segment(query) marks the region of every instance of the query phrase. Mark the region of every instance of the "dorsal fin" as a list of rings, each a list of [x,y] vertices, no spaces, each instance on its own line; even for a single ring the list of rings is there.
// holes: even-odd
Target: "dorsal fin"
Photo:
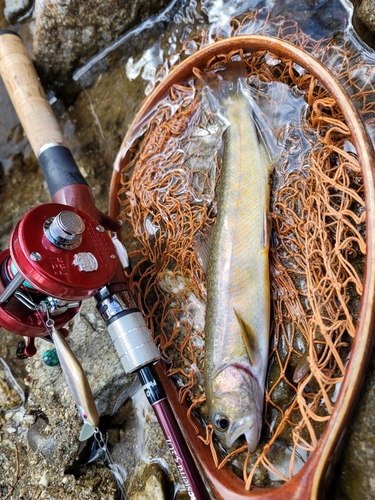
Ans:
[[[251,365],[255,364],[257,360],[257,340],[256,335],[254,331],[250,325],[242,318],[235,308],[233,308],[235,314],[240,326],[243,340]]]

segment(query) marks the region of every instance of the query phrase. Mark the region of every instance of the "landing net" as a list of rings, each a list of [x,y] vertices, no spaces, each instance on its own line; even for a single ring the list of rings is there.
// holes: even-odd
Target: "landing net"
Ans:
[[[134,291],[142,297],[142,307],[167,365],[169,375],[178,385],[181,404],[186,404],[188,419],[212,452],[212,458],[217,467],[227,466],[243,479],[245,488],[277,486],[291,478],[301,468],[315,448],[335,405],[355,334],[361,296],[366,248],[366,214],[361,170],[347,125],[334,100],[314,77],[289,60],[276,59],[272,54],[261,52],[251,55],[236,51],[231,54],[222,54],[207,66],[206,71],[217,71],[232,58],[245,60],[248,85],[253,88],[266,121],[271,108],[273,117],[285,117],[293,103],[300,117],[268,123],[280,152],[273,172],[271,201],[272,231],[270,254],[272,317],[269,368],[265,396],[264,424],[260,443],[255,453],[249,453],[245,441],[237,442],[234,450],[224,450],[216,440],[207,417],[204,389],[204,326],[206,295],[205,275],[197,258],[196,236],[206,232],[214,224],[217,206],[216,190],[220,178],[221,164],[220,150],[222,137],[214,113],[203,112],[198,79],[194,77],[171,88],[168,96],[158,105],[145,130],[131,146],[131,160],[122,171],[122,185],[118,195],[123,223],[123,241],[128,250],[132,265],[131,280]],[[267,32],[267,22],[277,27],[277,35],[319,55],[326,62],[346,59],[340,77],[353,92],[370,128],[373,124],[374,106],[366,93],[357,91],[349,76],[352,72],[350,54],[347,48],[315,41],[300,32],[297,26],[279,18],[261,23],[259,31]],[[257,25],[257,13],[233,24],[233,34],[242,34],[248,25]],[[198,50],[204,35],[195,41]]]

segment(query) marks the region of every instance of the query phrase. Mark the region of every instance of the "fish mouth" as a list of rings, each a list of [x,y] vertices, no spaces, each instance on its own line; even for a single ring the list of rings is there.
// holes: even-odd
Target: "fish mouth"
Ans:
[[[254,421],[253,425],[249,430],[244,433],[248,446],[248,448],[250,452],[254,452],[256,449],[258,445],[260,438],[260,428],[257,421]]]
[[[244,435],[250,452],[254,452],[257,447],[259,441],[260,435],[260,430],[259,425],[256,418],[246,417],[237,422],[234,424],[227,435],[223,437],[222,442],[227,448],[231,448],[235,442],[240,436]]]
[[[221,432],[218,429],[215,431],[217,436],[223,445],[227,448],[231,448],[236,440],[241,436],[244,435],[250,452],[254,452],[257,447],[259,442],[262,425],[256,410],[249,408],[249,413],[232,424],[227,431]],[[249,391],[257,393],[259,386],[257,379],[251,369],[251,367],[241,363],[228,363],[220,368],[215,375],[222,373],[225,369],[230,367],[242,372],[244,377],[248,380],[249,387]]]

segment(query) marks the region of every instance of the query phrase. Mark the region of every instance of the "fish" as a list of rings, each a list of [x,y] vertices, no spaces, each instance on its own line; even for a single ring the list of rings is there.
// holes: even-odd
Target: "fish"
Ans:
[[[61,367],[83,421],[83,425],[80,433],[79,440],[84,442],[99,431],[99,417],[95,403],[89,383],[82,367],[79,361],[74,354],[65,338],[57,329],[53,328],[51,333],[51,337],[58,355]]]
[[[235,90],[221,98],[220,106],[229,124],[224,135],[224,153],[216,221],[210,240],[206,275],[207,287],[207,298],[205,324],[205,388],[208,413],[216,436],[226,448],[230,448],[241,435],[245,436],[249,450],[253,453],[259,442],[262,428],[265,385],[268,361],[270,328],[270,288],[269,265],[270,215],[269,211],[270,195],[270,162],[265,149],[258,138],[257,129],[249,101],[238,86]]]

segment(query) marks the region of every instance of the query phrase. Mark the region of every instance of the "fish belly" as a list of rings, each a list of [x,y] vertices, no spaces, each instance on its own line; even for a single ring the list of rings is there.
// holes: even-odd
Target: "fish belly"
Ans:
[[[258,139],[252,113],[245,97],[238,94],[223,108],[230,124],[226,132],[224,157],[217,220],[213,234],[207,273],[207,300],[205,338],[205,364],[207,403],[212,398],[212,382],[215,375],[224,366],[233,363],[244,364],[249,367],[260,385],[264,387],[268,359],[270,314],[270,298],[267,225],[270,193],[269,180],[269,172],[264,153]],[[250,365],[238,317],[242,319],[256,335],[254,363]]]

